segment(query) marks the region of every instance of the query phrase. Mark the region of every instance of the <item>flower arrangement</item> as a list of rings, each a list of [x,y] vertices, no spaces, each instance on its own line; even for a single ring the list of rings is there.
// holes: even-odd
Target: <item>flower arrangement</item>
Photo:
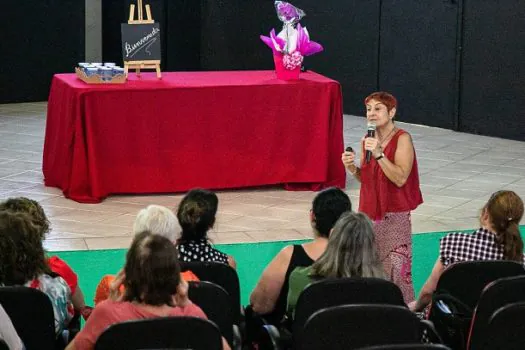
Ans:
[[[301,67],[305,56],[309,56],[323,51],[323,47],[318,43],[310,40],[310,37],[306,27],[302,27],[299,22],[305,15],[304,11],[287,2],[279,1],[275,1],[275,6],[278,17],[283,23],[283,28],[281,32],[276,35],[275,29],[272,29],[269,37],[261,35],[260,37],[263,42],[272,49],[276,70],[277,78],[287,80],[298,79]]]

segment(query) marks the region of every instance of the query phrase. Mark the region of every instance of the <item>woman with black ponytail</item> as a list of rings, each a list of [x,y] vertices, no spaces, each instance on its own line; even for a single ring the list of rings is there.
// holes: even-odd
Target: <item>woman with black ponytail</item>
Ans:
[[[225,254],[216,249],[210,244],[207,233],[215,224],[218,207],[218,198],[216,194],[210,191],[202,189],[193,189],[186,194],[178,206],[177,217],[182,230],[181,234],[176,243],[179,255],[179,260],[183,262],[217,262],[227,264],[236,269],[236,263],[233,257]]]
[[[409,304],[410,309],[414,311],[421,311],[430,303],[432,295],[436,288],[439,278],[446,267],[454,263],[465,261],[494,260],[507,260],[525,263],[523,252],[523,241],[520,234],[519,225],[524,213],[524,204],[522,200],[515,192],[504,190],[494,193],[482,209],[480,217],[481,228],[470,234],[456,232],[448,234],[441,239],[440,246],[440,255],[429,277],[421,291],[418,300]]]

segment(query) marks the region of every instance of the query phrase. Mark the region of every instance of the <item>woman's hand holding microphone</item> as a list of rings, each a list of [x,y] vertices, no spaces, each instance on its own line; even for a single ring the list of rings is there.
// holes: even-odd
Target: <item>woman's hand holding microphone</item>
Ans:
[[[381,145],[379,141],[376,137],[367,137],[362,140],[363,142],[364,140],[364,147],[365,151],[369,151],[372,152],[372,157],[377,158],[381,156],[383,151]]]

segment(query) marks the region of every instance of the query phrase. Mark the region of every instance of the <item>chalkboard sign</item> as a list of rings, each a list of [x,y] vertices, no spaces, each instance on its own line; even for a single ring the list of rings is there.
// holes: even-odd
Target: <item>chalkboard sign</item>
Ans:
[[[158,22],[151,24],[121,24],[122,42],[122,52],[124,61],[138,61],[161,60],[160,27]]]

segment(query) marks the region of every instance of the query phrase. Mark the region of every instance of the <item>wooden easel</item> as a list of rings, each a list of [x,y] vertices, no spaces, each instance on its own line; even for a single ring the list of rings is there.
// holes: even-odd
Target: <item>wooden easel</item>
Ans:
[[[156,71],[157,78],[161,78],[160,60],[144,60],[142,61],[124,61],[124,71],[126,78],[128,75],[129,69],[135,69],[137,75],[140,75],[140,69],[155,69]],[[145,6],[147,18],[148,19],[144,20],[143,15],[143,9],[142,0],[137,0],[137,5],[138,19],[134,20],[135,9],[135,5],[133,4],[130,5],[130,13],[128,21],[128,24],[153,24],[154,20],[152,18],[150,6],[151,5],[147,4]]]

